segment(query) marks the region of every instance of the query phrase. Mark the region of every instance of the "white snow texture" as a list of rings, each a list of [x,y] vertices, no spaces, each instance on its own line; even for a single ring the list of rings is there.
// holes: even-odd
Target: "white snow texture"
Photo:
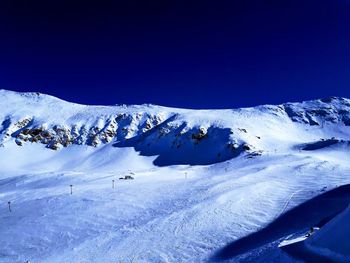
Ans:
[[[0,90],[0,262],[75,262],[222,262],[298,262],[306,259],[278,248],[278,243],[292,235],[298,235],[323,220],[329,219],[319,231],[305,241],[304,249],[313,254],[329,260],[349,262],[350,209],[343,210],[349,205],[349,195],[337,189],[350,183],[350,100],[336,97],[311,101],[228,110],[196,110],[169,108],[154,105],[88,106],[67,102],[51,96],[37,93],[22,93]],[[338,201],[336,205],[315,206],[312,202],[329,191],[333,191]],[[135,180],[120,180],[126,175],[131,175]],[[309,218],[307,211],[319,211]],[[336,200],[326,196],[323,200]]]

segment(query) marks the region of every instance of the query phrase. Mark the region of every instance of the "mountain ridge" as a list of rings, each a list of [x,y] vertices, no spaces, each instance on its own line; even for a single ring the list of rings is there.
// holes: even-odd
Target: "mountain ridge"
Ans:
[[[68,101],[52,95],[44,93],[32,91],[24,92],[14,91],[6,89],[0,89],[0,96],[12,95],[17,96],[25,97],[29,99],[40,98],[51,98],[51,99],[63,102],[70,104],[92,107],[124,107],[122,108],[131,107],[148,107],[146,106],[171,109],[186,110],[192,111],[201,110],[216,111],[234,109],[241,109],[254,108],[264,106],[275,106],[287,104],[298,104],[308,102],[317,102],[317,101],[325,103],[329,103],[335,100],[342,101],[346,101],[350,104],[350,98],[339,96],[327,96],[329,97],[311,99],[299,101],[293,101],[276,104],[261,104],[253,106],[232,108],[204,108],[206,109],[183,108],[161,105],[151,103],[135,104],[131,104],[119,103],[108,105],[86,104],[77,103],[73,101]]]
[[[276,143],[290,147],[289,142],[296,144],[309,143],[322,138],[330,139],[329,135],[344,140],[348,140],[348,133],[338,129],[338,125],[349,128],[350,124],[350,100],[345,98],[333,97],[297,103],[286,103],[279,105],[263,105],[255,107],[234,109],[204,110],[179,109],[153,105],[107,106],[91,106],[71,103],[52,96],[33,92],[21,93],[10,91],[0,90],[1,103],[0,108],[0,146],[15,142],[19,147],[29,143],[39,143],[49,149],[56,150],[74,145],[85,145],[95,147],[109,144],[113,147],[132,147],[143,156],[158,156],[155,162],[161,165],[182,164],[210,164],[231,159],[243,153],[249,156],[257,156],[265,152],[271,151],[271,146]],[[313,128],[312,133],[307,130]]]

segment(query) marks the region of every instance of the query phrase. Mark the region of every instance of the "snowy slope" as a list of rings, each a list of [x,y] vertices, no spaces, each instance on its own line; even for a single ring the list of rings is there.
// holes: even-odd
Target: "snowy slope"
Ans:
[[[40,144],[44,147],[54,150],[80,145],[99,147],[95,150],[89,148],[87,152],[94,155],[114,154],[122,148],[133,148],[143,156],[157,156],[153,163],[159,166],[179,164],[211,164],[231,159],[243,153],[249,153],[255,155],[273,151],[289,151],[292,146],[297,147],[302,144],[314,143],[324,139],[348,140],[350,127],[350,100],[337,98],[276,106],[264,106],[234,110],[190,110],[167,108],[153,105],[133,106],[88,106],[69,103],[50,96],[36,93],[19,93],[2,90],[0,94],[0,140],[2,145],[6,147],[15,143],[20,147],[35,144]],[[33,156],[24,163],[37,160]],[[50,152],[46,154],[56,158],[56,154]],[[78,163],[82,163],[82,158],[78,157]],[[65,154],[57,154],[64,159]],[[3,167],[8,162],[4,160]],[[110,147],[117,148],[110,151]]]
[[[350,219],[350,205],[347,209],[335,218],[314,235],[307,241],[307,248],[313,252],[324,256],[333,260],[337,262],[350,262],[350,241],[349,243],[350,229],[349,225]]]
[[[227,245],[264,227],[289,210],[327,190],[349,183],[350,99],[336,98],[230,110],[194,110],[170,108],[152,105],[128,106],[88,106],[66,102],[51,96],[37,93],[20,93],[0,90],[0,196],[0,262],[24,262],[27,258],[33,262],[197,262],[218,260],[215,255]],[[254,247],[240,255],[228,258],[229,261],[257,261],[264,262],[281,259],[292,262],[296,261],[284,252],[266,245],[261,248]],[[117,179],[130,174],[136,179],[131,181]],[[9,200],[12,212],[8,211]],[[73,184],[73,195],[69,193]],[[112,179],[116,183],[113,190]]]

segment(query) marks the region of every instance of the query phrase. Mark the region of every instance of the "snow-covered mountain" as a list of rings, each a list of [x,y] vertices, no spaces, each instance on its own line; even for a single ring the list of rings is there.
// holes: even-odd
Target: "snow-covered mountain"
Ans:
[[[292,148],[299,149],[305,144],[335,138],[335,144],[340,140],[348,140],[350,123],[350,100],[342,98],[331,98],[300,103],[289,103],[276,106],[269,105],[235,110],[188,110],[162,107],[153,105],[131,106],[89,106],[69,103],[48,95],[37,93],[20,93],[0,90],[0,136],[1,146],[5,146],[15,143],[19,146],[24,146],[30,144],[39,144],[51,150],[57,150],[74,145],[85,145],[98,148],[109,145],[118,148],[131,147],[144,156],[158,156],[153,163],[161,166],[179,164],[211,164],[229,160],[243,153],[251,157],[274,151],[287,151]]]
[[[346,198],[341,198],[342,203],[307,220],[297,207],[326,191],[350,183],[350,99],[336,97],[303,102],[225,110],[200,110],[180,109],[149,105],[88,106],[67,102],[51,96],[37,93],[22,93],[0,90],[0,201],[2,205],[0,216],[0,262],[23,262],[28,259],[34,262],[148,262],[256,261],[265,262],[278,261],[295,262],[295,258],[277,247],[278,242],[289,235],[301,232],[325,218],[340,212],[348,203]],[[300,221],[298,225],[286,224],[283,231],[274,228],[271,234],[254,240],[244,247],[238,241],[270,225],[289,213],[297,213]],[[136,180],[117,180],[126,175],[132,175]],[[71,184],[74,194],[69,194]]]

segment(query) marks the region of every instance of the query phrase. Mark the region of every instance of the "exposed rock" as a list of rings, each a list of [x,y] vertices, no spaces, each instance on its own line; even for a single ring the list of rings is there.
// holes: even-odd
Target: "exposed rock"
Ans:
[[[182,113],[172,113],[156,114],[152,111],[114,113],[110,115],[99,115],[85,122],[83,119],[71,125],[74,116],[67,122],[54,120],[50,123],[43,123],[38,116],[33,116],[16,119],[10,115],[4,114],[4,119],[0,127],[0,143],[6,142],[5,138],[11,136],[18,146],[27,143],[41,143],[50,149],[57,150],[72,145],[87,145],[95,147],[113,142],[128,142],[127,145],[133,147],[137,144],[145,146],[147,151],[157,156],[159,147],[161,153],[166,152],[163,148],[167,145],[171,151],[181,152],[195,149],[199,151],[208,147],[213,147],[216,143],[221,144],[212,155],[223,160],[229,155],[235,156],[243,151],[252,152],[257,150],[252,146],[257,139],[262,140],[261,136],[245,136],[251,128],[248,124],[242,123],[241,127],[232,125],[225,126],[219,122],[218,128],[211,122],[203,122],[201,127],[197,127],[202,123],[183,121]],[[348,108],[349,100],[333,97],[328,99],[318,100],[308,104],[296,103],[289,103],[277,106],[261,106],[258,112],[271,114],[280,118],[288,118],[295,122],[304,123],[321,129],[328,123],[339,123],[350,126],[350,108]]]
[[[54,140],[50,142],[47,146],[47,148],[54,150],[58,150],[60,148],[59,145],[60,145],[56,140],[55,142]]]
[[[19,121],[17,123],[16,122],[14,126],[15,126],[19,129],[21,129],[28,125],[32,120],[31,118],[24,118],[23,120]]]
[[[252,158],[257,157],[262,155],[263,151],[252,151],[254,152],[250,152],[247,156],[247,158]]]
[[[238,128],[238,130],[242,132],[247,133],[247,130],[243,128]]]
[[[192,139],[196,141],[197,142],[198,142],[207,137],[207,130],[204,128],[202,127],[200,128],[198,133],[193,133],[191,137],[192,137]]]
[[[247,144],[243,144],[242,146],[243,150],[248,151],[250,151],[251,150],[251,146]]]

